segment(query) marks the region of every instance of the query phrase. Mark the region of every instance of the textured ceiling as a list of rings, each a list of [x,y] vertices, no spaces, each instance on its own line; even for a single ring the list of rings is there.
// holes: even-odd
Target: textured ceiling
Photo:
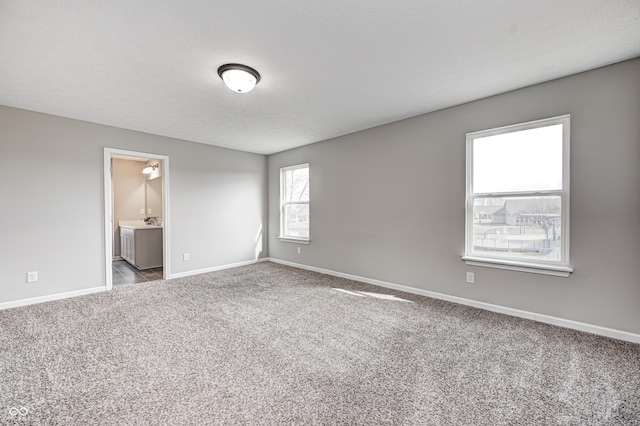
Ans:
[[[621,61],[640,56],[640,0],[348,0],[299,1],[287,0],[181,1],[82,0],[0,0],[0,104],[256,153],[269,154]],[[217,67],[228,62],[244,63],[258,69],[263,79],[250,94],[236,94],[227,89],[216,74]]]

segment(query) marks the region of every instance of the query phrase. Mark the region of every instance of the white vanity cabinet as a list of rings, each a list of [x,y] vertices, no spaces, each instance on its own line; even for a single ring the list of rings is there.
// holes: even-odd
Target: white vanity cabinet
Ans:
[[[153,226],[142,227],[134,226],[120,226],[121,252],[121,257],[138,269],[146,269],[163,266],[162,245],[162,228]]]

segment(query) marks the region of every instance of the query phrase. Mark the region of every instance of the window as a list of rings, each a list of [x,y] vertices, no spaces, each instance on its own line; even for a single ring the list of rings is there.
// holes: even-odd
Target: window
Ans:
[[[280,180],[281,214],[280,239],[284,241],[290,240],[296,242],[309,242],[309,205],[310,201],[309,190],[309,164],[302,164],[280,169]]]
[[[569,142],[570,116],[559,117],[467,134],[467,179],[465,260],[468,264],[526,271],[567,277],[572,270],[569,265]]]

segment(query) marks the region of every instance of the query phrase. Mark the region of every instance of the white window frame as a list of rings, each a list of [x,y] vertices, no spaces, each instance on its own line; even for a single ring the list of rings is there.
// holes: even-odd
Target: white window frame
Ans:
[[[280,229],[279,240],[285,242],[289,242],[301,244],[309,244],[310,242],[311,231],[309,228],[309,237],[303,237],[286,235],[284,232],[287,228],[285,222],[286,219],[285,210],[286,205],[293,204],[306,204],[310,206],[310,195],[309,197],[309,201],[305,201],[289,202],[285,201],[285,173],[289,171],[306,168],[309,169],[309,175],[310,173],[310,163],[303,163],[297,165],[280,168]],[[309,225],[310,223],[310,211],[309,213]]]
[[[570,174],[569,148],[570,142],[570,114],[556,117],[475,132],[467,133],[466,138],[466,201],[465,224],[465,253],[462,259],[469,265],[520,271],[567,277],[573,270],[570,266],[569,260],[570,224],[569,194]],[[562,188],[558,190],[523,191],[492,193],[475,193],[473,189],[473,144],[475,139],[550,126],[562,124],[563,128],[562,165]],[[490,197],[499,197],[506,198],[520,196],[559,196],[561,200],[561,217],[562,231],[560,236],[561,240],[561,261],[548,261],[537,259],[532,260],[513,258],[494,254],[478,253],[474,252],[473,231],[473,207],[475,198]]]

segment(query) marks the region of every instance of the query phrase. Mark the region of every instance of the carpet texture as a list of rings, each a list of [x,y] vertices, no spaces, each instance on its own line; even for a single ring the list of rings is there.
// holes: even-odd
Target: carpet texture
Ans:
[[[640,425],[640,346],[606,338],[265,262],[259,264],[168,281],[125,285],[108,292],[0,311],[0,424],[65,425],[229,425],[233,424],[456,425]]]

